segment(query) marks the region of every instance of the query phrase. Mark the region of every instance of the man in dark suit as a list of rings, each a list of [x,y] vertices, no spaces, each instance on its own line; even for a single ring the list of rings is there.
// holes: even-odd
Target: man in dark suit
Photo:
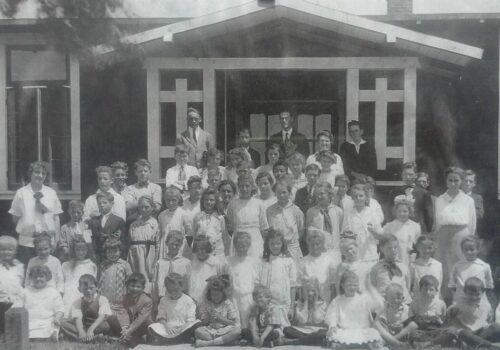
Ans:
[[[200,128],[200,124],[202,120],[200,112],[194,108],[188,108],[187,115],[187,119],[188,129],[177,135],[176,145],[183,144],[188,148],[188,164],[200,168],[201,166],[201,160],[204,152],[213,147],[215,147],[215,143],[212,136],[207,132]]]
[[[273,144],[279,144],[282,148],[285,158],[287,158],[291,155],[296,152],[300,153],[307,159],[310,153],[309,148],[309,144],[305,136],[297,131],[293,130],[293,123],[294,119],[290,112],[286,111],[280,112],[280,122],[282,129],[281,131],[275,134],[270,137],[266,144],[267,150]]]
[[[344,166],[344,172],[352,179],[363,177],[362,175],[367,175],[375,178],[377,169],[377,158],[375,148],[369,143],[362,138],[363,134],[363,130],[360,126],[360,122],[353,120],[348,123],[348,129],[351,140],[344,142],[340,148],[340,153]]]
[[[416,175],[417,171],[415,162],[408,162],[403,164],[401,175],[401,177],[404,182],[403,186],[391,190],[389,197],[391,201],[387,213],[386,217],[393,218],[392,208],[394,204],[394,200],[398,195],[403,195],[414,201],[414,209],[410,218],[421,225],[422,233],[431,233],[434,223],[434,206],[430,192],[424,189],[419,186],[415,186]]]
[[[257,150],[251,148],[250,143],[252,137],[250,129],[245,128],[239,131],[239,138],[238,142],[240,147],[246,152],[247,152],[251,159],[253,164],[253,168],[257,168],[261,165],[260,154]]]

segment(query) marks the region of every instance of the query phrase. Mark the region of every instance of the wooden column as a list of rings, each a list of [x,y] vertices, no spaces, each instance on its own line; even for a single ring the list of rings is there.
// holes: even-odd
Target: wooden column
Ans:
[[[0,170],[1,168],[0,177],[0,192],[8,190],[7,189],[8,149],[8,144],[7,137],[8,139],[7,122],[6,87],[6,69],[7,71],[6,62],[6,49],[5,45],[0,44]]]
[[[406,68],[404,78],[405,79],[404,86],[404,147],[403,162],[416,161],[416,127],[417,81],[417,73],[416,68]]]
[[[216,107],[215,80],[215,71],[211,65],[206,65],[203,69],[203,106],[204,114],[204,130],[211,134],[215,141],[217,138],[216,115]]]
[[[359,120],[359,69],[347,69],[347,84],[346,91],[347,89],[346,104],[346,135],[348,135],[348,124],[350,120]]]
[[[70,97],[71,139],[71,156],[72,186],[71,190],[74,192],[81,193],[81,148],[80,131],[81,127],[80,122],[80,72],[79,61],[75,56],[71,55],[70,58]]]
[[[159,69],[154,67],[147,67],[147,121],[148,155],[148,159],[151,163],[152,167],[152,174],[153,176],[152,181],[157,182],[163,178],[164,174],[160,174],[161,170],[160,157],[160,140],[161,124],[160,115],[159,92]]]

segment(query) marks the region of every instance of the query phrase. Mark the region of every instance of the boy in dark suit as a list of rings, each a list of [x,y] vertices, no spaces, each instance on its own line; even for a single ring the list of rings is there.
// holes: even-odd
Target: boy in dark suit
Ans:
[[[350,177],[351,181],[357,178],[361,178],[366,175],[376,178],[377,166],[377,157],[375,149],[372,144],[366,141],[362,138],[363,134],[363,130],[359,122],[355,120],[351,120],[348,124],[348,131],[351,139],[343,143],[340,148],[340,155],[343,162],[345,174]]]
[[[249,154],[252,161],[252,167],[255,169],[259,167],[261,165],[260,154],[257,150],[251,148],[250,143],[252,137],[250,129],[245,128],[239,131],[239,144],[241,148]]]
[[[297,190],[295,197],[295,203],[302,211],[306,215],[308,209],[315,205],[315,201],[313,193],[314,186],[315,186],[319,178],[321,172],[320,168],[316,163],[312,163],[307,166],[305,170],[305,174],[307,181],[307,185]]]

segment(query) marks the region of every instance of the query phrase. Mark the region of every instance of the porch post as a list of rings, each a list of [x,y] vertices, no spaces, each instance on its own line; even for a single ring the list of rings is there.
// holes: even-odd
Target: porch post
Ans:
[[[155,67],[147,66],[147,124],[148,146],[148,159],[151,163],[153,178],[153,182],[162,179],[162,174],[160,174],[161,167],[160,160],[160,132],[161,128],[160,119],[159,88],[159,69]]]
[[[81,194],[81,149],[80,128],[81,130],[80,121],[80,68],[78,59],[74,55],[70,55],[70,92],[71,96],[70,100],[71,120],[71,155],[72,163],[71,161],[72,179],[72,190]]]
[[[8,140],[7,124],[6,81],[6,49],[5,45],[0,44],[0,169],[2,169],[0,176],[0,191],[7,191],[7,176],[8,162],[7,158],[8,152]]]
[[[211,65],[205,65],[203,69],[203,96],[204,126],[204,130],[211,134],[216,141],[217,135],[216,117],[215,88],[215,71]],[[218,146],[219,150],[221,147],[219,144]]]
[[[346,139],[348,136],[348,125],[349,121],[354,120],[358,120],[359,116],[359,69],[354,69],[350,68],[352,69],[347,69],[347,81],[346,88],[347,92],[346,101]]]
[[[416,123],[417,77],[417,73],[416,68],[405,68],[404,87],[404,135],[403,160],[404,162],[415,161],[416,155]]]

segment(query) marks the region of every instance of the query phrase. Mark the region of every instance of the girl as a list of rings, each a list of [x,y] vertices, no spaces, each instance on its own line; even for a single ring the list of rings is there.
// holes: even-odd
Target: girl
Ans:
[[[63,301],[65,309],[65,317],[69,317],[69,313],[73,302],[82,296],[79,290],[79,280],[82,275],[89,274],[95,277],[97,276],[97,267],[95,263],[88,258],[88,247],[82,236],[75,238],[71,243],[70,247],[71,249],[70,260],[62,264],[62,270],[64,278],[64,290]]]
[[[195,347],[214,346],[218,346],[230,344],[239,339],[241,331],[239,323],[238,312],[233,303],[227,297],[227,289],[229,281],[221,277],[211,277],[208,282],[204,301],[200,306],[198,311],[202,326],[195,330]]]
[[[156,247],[159,237],[159,229],[157,220],[152,215],[155,209],[155,205],[152,197],[146,196],[142,196],[138,201],[138,206],[137,208],[139,216],[130,227],[130,245],[127,260],[131,267],[133,272],[137,272],[143,274],[146,279],[146,290],[149,294],[151,290],[151,282],[153,275],[153,268],[157,258]]]
[[[164,195],[166,209],[159,214],[158,219],[160,231],[160,236],[156,260],[161,256],[165,256],[167,251],[166,246],[166,238],[169,232],[173,230],[181,232],[184,237],[183,247],[181,249],[182,253],[186,248],[186,237],[192,237],[192,225],[186,213],[182,208],[182,196],[180,190],[173,186],[166,188]]]
[[[366,191],[369,203],[368,206],[374,210],[379,219],[379,223],[383,223],[385,219],[383,211],[381,206],[377,199],[375,197],[376,182],[375,181],[371,176],[365,176],[363,179],[364,184],[366,188]]]
[[[296,152],[297,153],[292,154],[288,159],[289,168],[293,177],[293,193],[295,194],[297,190],[306,186],[307,184],[307,180],[304,173],[305,165],[305,160],[304,156],[300,153]]]
[[[340,291],[340,279],[343,273],[348,270],[354,272],[358,276],[359,284],[359,292],[365,292],[370,291],[371,287],[369,279],[369,276],[373,263],[359,260],[358,251],[358,244],[355,238],[351,234],[347,232],[343,234],[348,238],[343,238],[340,244],[343,261],[339,265],[336,272],[337,277],[335,282],[338,294]]]
[[[441,289],[443,275],[441,263],[433,258],[432,255],[435,249],[434,245],[434,241],[432,237],[428,235],[423,235],[418,238],[416,243],[417,257],[412,263],[410,268],[412,284],[412,291],[414,296],[418,296],[420,289],[419,287],[421,278],[426,275],[430,275],[436,278],[438,282],[438,291],[442,290]]]
[[[237,191],[235,183],[230,180],[222,180],[219,184],[217,188],[220,200],[218,206],[218,210],[221,215],[227,215],[227,209],[231,200],[236,196],[236,191]]]
[[[0,315],[0,333],[3,333],[4,327],[5,314],[10,307],[21,300],[23,293],[22,287],[24,279],[24,265],[15,259],[17,247],[17,240],[12,237],[4,235],[5,236],[0,236]]]
[[[217,203],[217,192],[213,189],[209,188],[202,193],[200,206],[201,210],[195,217],[193,221],[193,232],[195,240],[198,235],[204,235],[208,237],[212,245],[213,254],[221,257],[225,255],[225,242],[229,246],[229,238],[227,237],[226,226],[224,216],[220,215],[219,214],[216,209]]]
[[[128,177],[128,165],[124,162],[118,161],[114,161],[110,166],[112,173],[112,179],[113,181],[111,187],[114,191],[123,196],[128,192],[126,181]]]
[[[335,179],[335,186],[337,189],[337,194],[334,200],[334,204],[338,205],[342,209],[344,214],[352,210],[354,206],[354,203],[351,196],[348,194],[350,187],[350,178],[346,175],[337,175]]]
[[[36,234],[33,242],[37,256],[30,259],[27,268],[28,272],[33,266],[40,265],[45,265],[51,270],[51,278],[47,281],[50,287],[52,287],[62,294],[64,291],[64,280],[61,263],[58,259],[51,255],[52,249],[51,241],[52,241],[51,235],[45,232]],[[26,276],[25,287],[29,286],[30,281],[28,276]]]
[[[252,294],[255,285],[258,279],[260,266],[258,258],[247,255],[251,244],[251,236],[246,232],[236,232],[233,239],[235,251],[235,256],[228,257],[229,272],[232,289],[231,295],[233,296],[235,305],[239,311],[240,316],[241,328],[247,328],[250,309],[253,303]]]
[[[268,222],[271,228],[281,232],[284,236],[288,249],[288,251],[296,263],[303,257],[299,242],[303,239],[304,233],[304,215],[298,207],[291,202],[291,195],[292,187],[290,183],[286,181],[281,180],[276,183],[274,190],[277,194],[278,202],[270,206],[266,212]]]
[[[443,265],[443,286],[448,286],[449,276],[451,270],[455,263],[463,258],[463,256],[460,245],[463,238],[468,235],[474,235],[476,230],[476,214],[474,200],[461,191],[461,187],[464,176],[464,171],[456,167],[450,167],[445,171],[447,191],[436,199],[435,206],[435,220],[437,244],[436,257]]]
[[[238,178],[237,170],[241,162],[245,161],[250,161],[250,160],[246,152],[242,148],[238,147],[239,148],[234,148],[229,151],[229,161],[222,175],[228,180],[230,180],[235,183],[237,182]]]
[[[60,293],[48,284],[52,277],[52,273],[48,267],[44,265],[36,265],[28,270],[29,286],[24,290],[24,294],[20,303],[14,306],[19,307],[23,307],[29,312],[29,335],[30,339],[35,338],[42,338],[57,341],[58,337],[59,329],[64,312],[64,307]]]
[[[283,151],[280,145],[278,144],[272,144],[267,150],[266,155],[267,153],[268,162],[270,162],[264,165],[263,165],[256,169],[256,172],[259,173],[264,172],[270,174],[273,178],[274,181],[273,170],[274,165],[278,160],[283,159]]]
[[[401,262],[409,266],[412,260],[410,255],[417,240],[421,233],[420,225],[410,219],[409,218],[411,209],[413,205],[407,201],[406,196],[402,195],[396,197],[394,200],[394,210],[396,217],[394,220],[386,224],[383,228],[383,233],[392,233],[398,238],[400,249],[399,254],[399,258]]]
[[[263,172],[259,172],[256,178],[256,183],[260,193],[255,197],[261,200],[266,210],[277,201],[274,191],[273,193],[273,188],[274,180],[271,174]]]
[[[294,304],[296,295],[297,279],[297,272],[295,263],[288,253],[287,245],[283,234],[279,231],[270,229],[265,242],[263,260],[261,264],[259,276],[259,284],[266,286],[271,292],[273,304],[278,308],[281,318],[281,326],[290,326],[289,316],[293,320]]]
[[[381,223],[378,216],[376,214],[368,205],[368,201],[365,186],[361,184],[358,184],[351,187],[351,195],[354,202],[354,206],[351,210],[344,212],[344,218],[342,232],[349,231],[354,233],[358,242],[360,260],[363,260],[375,262],[378,260],[377,245],[377,241],[381,236]]]
[[[191,223],[192,223],[195,216],[197,214],[200,212],[200,201],[203,189],[202,188],[202,179],[198,176],[193,176],[188,179],[187,185],[189,196],[183,203],[183,208],[187,215]]]
[[[212,246],[208,237],[203,235],[198,235],[193,242],[193,251],[194,257],[190,264],[187,272],[188,288],[188,294],[199,306],[203,299],[203,292],[206,287],[206,281],[209,277],[221,275],[227,271],[225,261],[212,255]]]
[[[329,151],[320,151],[319,154],[319,160],[321,167],[321,173],[319,181],[324,181],[330,183],[332,187],[335,185],[335,177],[342,174],[336,172],[337,169],[332,170],[332,166],[333,166],[336,158],[333,152]]]
[[[87,244],[89,255],[89,257],[95,260],[95,255],[92,242],[92,233],[88,226],[88,224],[82,220],[83,216],[84,207],[82,202],[77,200],[71,200],[68,206],[68,213],[71,219],[61,227],[61,234],[57,248],[58,253],[57,255],[62,262],[69,260],[70,246],[71,242],[76,238],[83,238]]]
[[[249,174],[238,178],[238,187],[240,196],[229,203],[227,214],[227,229],[230,236],[233,232],[242,231],[248,232],[251,236],[251,246],[249,251],[249,255],[259,258],[263,255],[263,237],[266,233],[268,229],[268,224],[264,205],[256,198],[252,196],[255,188],[253,179]],[[230,250],[231,255],[234,255],[234,240]]]
[[[368,349],[379,348],[381,340],[380,336],[376,329],[372,328],[373,318],[372,319],[373,305],[370,296],[359,292],[359,281],[357,275],[350,271],[345,271],[340,278],[340,295],[335,298],[329,306],[325,320],[328,326],[327,341],[332,349],[342,346],[358,346],[367,347]]]
[[[226,178],[222,176],[225,172],[225,168],[220,165],[224,157],[223,152],[215,148],[211,148],[204,153],[202,160],[202,168],[200,171],[202,182],[203,188],[207,188],[209,186],[208,177],[208,173],[212,170],[217,170],[221,174],[220,181]]]

